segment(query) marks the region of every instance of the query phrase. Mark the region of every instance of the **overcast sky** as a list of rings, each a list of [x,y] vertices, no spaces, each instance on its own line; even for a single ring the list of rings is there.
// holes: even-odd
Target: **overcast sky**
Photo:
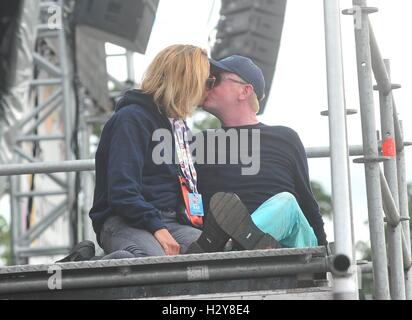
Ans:
[[[320,112],[327,109],[327,92],[323,0],[288,0],[280,51],[271,91],[264,115],[260,117],[261,121],[270,125],[286,125],[297,131],[306,147],[325,146],[329,145],[328,118],[320,116]],[[412,20],[410,16],[412,5],[411,0],[370,0],[368,6],[379,7],[379,12],[370,15],[373,28],[383,58],[391,60],[392,82],[402,84],[402,89],[394,92],[399,118],[404,121],[405,140],[412,141],[412,112],[411,108],[412,98],[412,48],[409,41],[412,28]],[[189,43],[209,48],[208,38],[219,17],[220,1],[208,0],[175,0],[171,1],[161,0],[146,55],[136,55],[136,75],[139,80],[144,69],[158,51],[169,44],[178,43]],[[359,110],[359,102],[353,17],[341,15],[346,101],[347,108]],[[367,219],[367,207],[364,169],[363,165],[351,164],[351,169],[356,240],[369,240],[368,230],[364,223]],[[311,179],[320,182],[331,193],[330,159],[310,159],[309,163]],[[360,113],[348,118],[348,130],[349,144],[354,145],[362,144]],[[352,7],[352,0],[341,0],[341,10]],[[329,240],[333,239],[333,225],[328,223],[327,230]],[[412,167],[407,170],[408,181],[412,181]],[[375,108],[379,109],[378,97],[375,93]],[[412,151],[407,153],[407,162],[411,162]],[[378,121],[375,128],[380,129]],[[379,121],[378,114],[375,119]]]

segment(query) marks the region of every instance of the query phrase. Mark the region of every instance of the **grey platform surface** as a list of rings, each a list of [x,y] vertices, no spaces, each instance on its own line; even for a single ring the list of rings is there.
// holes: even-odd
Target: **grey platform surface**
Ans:
[[[310,275],[327,272],[327,262],[326,251],[324,247],[297,249],[279,249],[226,252],[127,259],[74,262],[45,265],[25,265],[0,268],[0,298],[7,299],[128,299],[181,297],[211,295],[217,299],[220,294],[226,294],[244,292],[258,292],[265,290],[272,293],[276,290],[287,290],[308,287],[318,287],[321,282],[323,287],[326,281],[314,281]],[[50,289],[50,278],[59,274],[61,278],[61,287]]]

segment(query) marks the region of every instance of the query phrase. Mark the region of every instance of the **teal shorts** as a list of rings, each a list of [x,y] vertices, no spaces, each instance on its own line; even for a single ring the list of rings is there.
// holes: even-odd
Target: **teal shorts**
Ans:
[[[277,194],[266,201],[252,213],[251,217],[256,226],[262,231],[271,235],[284,247],[291,248],[313,247],[319,245],[315,234],[312,228],[309,224],[294,196],[290,193],[286,192],[281,193]]]

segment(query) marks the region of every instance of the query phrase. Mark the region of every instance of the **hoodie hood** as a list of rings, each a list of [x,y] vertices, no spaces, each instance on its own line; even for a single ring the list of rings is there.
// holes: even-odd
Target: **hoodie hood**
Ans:
[[[171,125],[166,115],[162,111],[155,103],[151,94],[145,93],[141,90],[137,89],[133,89],[125,92],[121,99],[118,102],[115,109],[115,114],[121,109],[125,107],[132,106],[135,108],[143,108],[148,115],[149,113],[156,123],[162,123],[162,126],[171,129]]]
[[[123,96],[118,102],[115,109],[115,112],[119,111],[122,108],[126,106],[133,105],[147,107],[152,107],[150,108],[156,107],[156,106],[152,97],[152,95],[143,92],[143,91],[137,89],[133,89],[131,90],[127,90]]]

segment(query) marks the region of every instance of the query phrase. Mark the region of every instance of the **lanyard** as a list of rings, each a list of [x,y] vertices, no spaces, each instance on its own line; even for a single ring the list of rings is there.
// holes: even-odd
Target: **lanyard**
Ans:
[[[180,167],[183,174],[189,184],[190,189],[195,193],[198,193],[197,188],[197,174],[193,164],[190,148],[188,141],[187,127],[185,122],[182,120],[174,119],[173,122],[175,141],[176,150],[178,157]]]

